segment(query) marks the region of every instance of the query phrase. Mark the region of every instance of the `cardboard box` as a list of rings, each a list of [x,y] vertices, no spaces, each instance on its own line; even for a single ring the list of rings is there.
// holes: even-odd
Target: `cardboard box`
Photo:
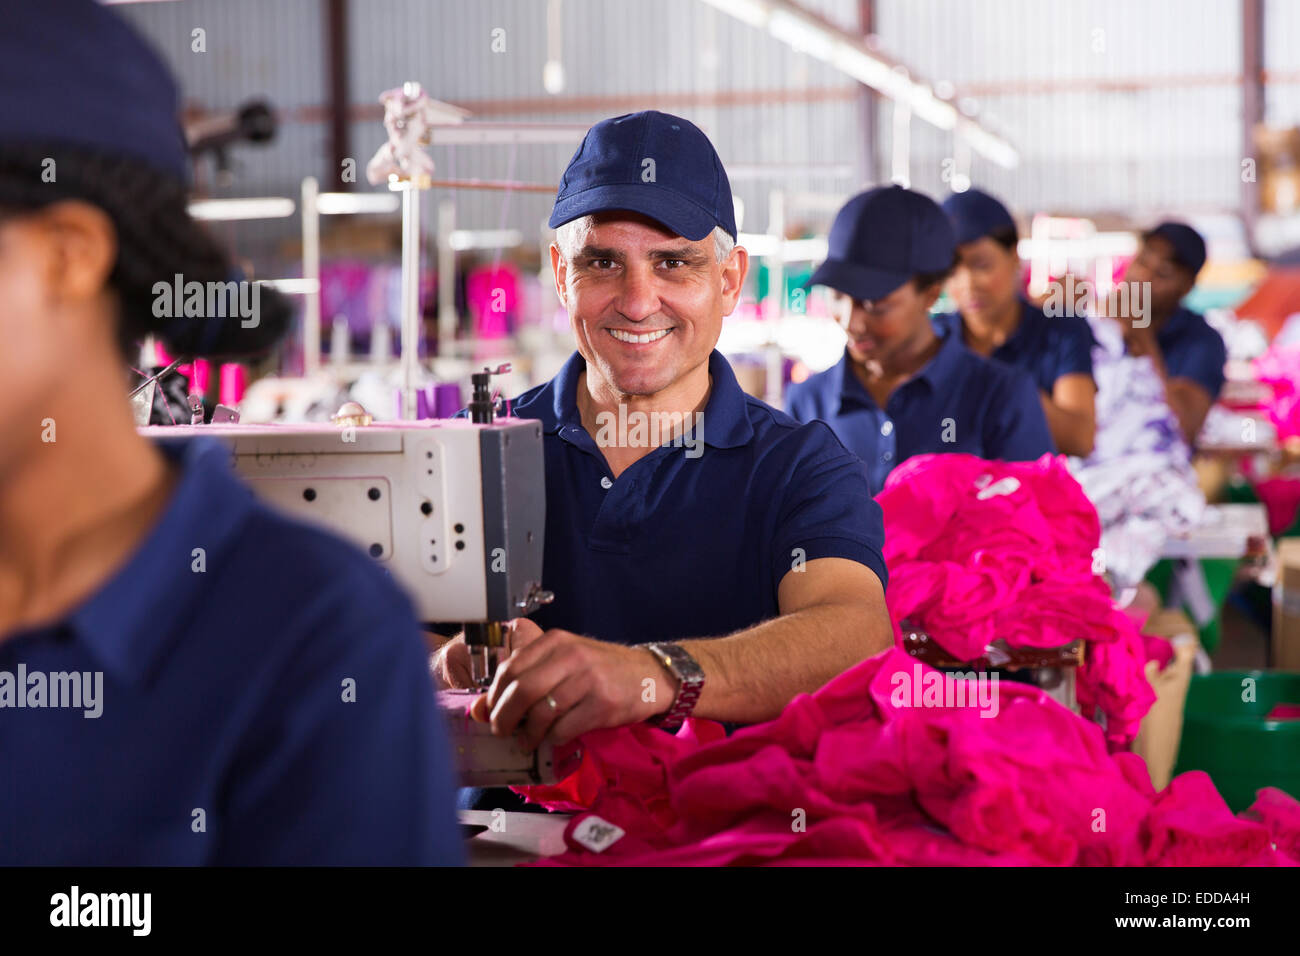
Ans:
[[[1153,786],[1157,791],[1164,790],[1172,777],[1181,741],[1184,709],[1198,647],[1195,627],[1181,611],[1160,611],[1149,619],[1143,632],[1172,640],[1174,656],[1162,671],[1155,660],[1146,662],[1146,677],[1156,695],[1156,701],[1142,720],[1132,751],[1146,762]]]
[[[1259,123],[1254,129],[1253,136],[1257,155],[1261,165],[1269,167],[1285,166],[1300,162],[1300,127],[1270,127]]]
[[[1262,211],[1283,215],[1295,212],[1300,206],[1300,168],[1290,167],[1264,170],[1259,179],[1260,205]]]
[[[1300,538],[1283,538],[1278,541],[1277,551],[1278,573],[1273,592],[1272,666],[1274,670],[1300,671]]]

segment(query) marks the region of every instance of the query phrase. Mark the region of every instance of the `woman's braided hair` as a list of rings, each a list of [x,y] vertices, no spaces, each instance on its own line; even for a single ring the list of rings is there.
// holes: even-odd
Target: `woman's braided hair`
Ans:
[[[285,298],[267,287],[258,288],[258,324],[245,329],[237,316],[228,319],[162,318],[154,316],[154,283],[165,282],[170,287],[178,274],[187,282],[229,282],[232,278],[231,262],[216,241],[187,212],[188,195],[183,184],[136,159],[59,145],[0,145],[0,217],[35,211],[62,200],[84,200],[102,209],[114,224],[118,243],[117,259],[109,279],[120,303],[118,335],[124,356],[146,333],[161,337],[174,354],[254,355],[268,350],[287,330],[293,312]],[[53,159],[52,182],[43,179]]]

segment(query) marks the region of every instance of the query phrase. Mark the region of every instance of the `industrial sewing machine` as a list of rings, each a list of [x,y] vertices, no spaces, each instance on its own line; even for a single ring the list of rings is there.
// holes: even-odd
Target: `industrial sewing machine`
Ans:
[[[359,405],[344,406],[332,425],[258,425],[220,424],[146,427],[141,434],[164,443],[211,437],[229,445],[236,471],[262,499],[288,514],[323,527],[356,544],[392,575],[410,596],[420,621],[463,626],[477,686],[486,689],[504,652],[504,621],[529,614],[551,599],[541,586],[545,506],[542,431],[536,420],[494,419],[487,371],[475,374],[471,420],[435,420],[373,424]],[[471,720],[465,712],[478,691],[444,691],[438,696],[448,719],[463,783],[469,787],[551,783],[568,770],[557,767],[549,744],[532,754],[524,754],[512,740],[493,737],[487,725]]]

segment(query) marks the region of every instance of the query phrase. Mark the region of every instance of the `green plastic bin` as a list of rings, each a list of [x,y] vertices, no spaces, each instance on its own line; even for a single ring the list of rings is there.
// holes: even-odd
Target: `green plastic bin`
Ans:
[[[1223,605],[1231,589],[1240,563],[1239,559],[1208,558],[1199,560],[1205,575],[1207,589],[1216,610],[1213,618],[1198,629],[1198,639],[1208,654],[1213,654],[1218,648],[1221,639],[1220,626]],[[1161,559],[1148,572],[1145,579],[1156,588],[1163,604],[1167,604],[1174,571],[1174,562],[1169,559]],[[1190,609],[1185,609],[1193,619]]]
[[[1185,707],[1183,730],[1175,774],[1197,769],[1207,772],[1232,810],[1237,813],[1254,802],[1256,790],[1272,785],[1300,799],[1300,719],[1267,721],[1266,716],[1277,704],[1300,704],[1300,673],[1250,671],[1246,672],[1223,672],[1192,677]],[[1248,679],[1254,681],[1254,701],[1243,701]]]

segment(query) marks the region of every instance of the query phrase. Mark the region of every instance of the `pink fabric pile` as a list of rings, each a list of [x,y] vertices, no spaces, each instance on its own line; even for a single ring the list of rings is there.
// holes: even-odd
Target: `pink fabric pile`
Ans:
[[[1255,483],[1254,488],[1256,494],[1267,510],[1270,534],[1276,536],[1280,535],[1292,526],[1300,509],[1300,479],[1287,476],[1265,478]]]
[[[694,865],[921,864],[950,865],[1295,865],[1300,849],[1300,803],[1278,790],[1264,790],[1243,817],[1234,817],[1203,772],[1184,773],[1160,794],[1153,793],[1144,763],[1131,753],[1109,754],[1100,728],[1058,705],[1037,688],[1003,682],[996,687],[996,707],[961,705],[941,696],[924,706],[915,681],[951,693],[957,682],[892,649],[847,671],[815,693],[798,697],[773,722],[746,728],[722,740],[718,726],[692,719],[676,737],[642,726],[603,731],[581,738],[584,769],[557,787],[521,789],[528,798],[554,809],[582,810],[565,830],[567,851],[541,865]]]
[[[1256,378],[1272,388],[1272,398],[1265,404],[1269,417],[1276,427],[1279,440],[1300,436],[1300,346],[1274,344],[1265,354],[1254,360],[1253,367]]]
[[[1094,570],[1094,553],[1101,539],[1097,512],[1060,457],[1046,455],[1034,462],[995,462],[960,454],[914,456],[892,472],[877,499],[884,513],[886,563],[891,573],[886,598],[898,641],[902,622],[924,631],[957,660],[970,661],[984,657],[995,640],[1002,639],[1011,647],[1053,648],[1081,638],[1087,646],[1075,689],[1083,714],[1104,713],[1108,740],[1113,749],[1128,747],[1155,698],[1143,671],[1147,654],[1137,625],[1114,604],[1107,584]]]

